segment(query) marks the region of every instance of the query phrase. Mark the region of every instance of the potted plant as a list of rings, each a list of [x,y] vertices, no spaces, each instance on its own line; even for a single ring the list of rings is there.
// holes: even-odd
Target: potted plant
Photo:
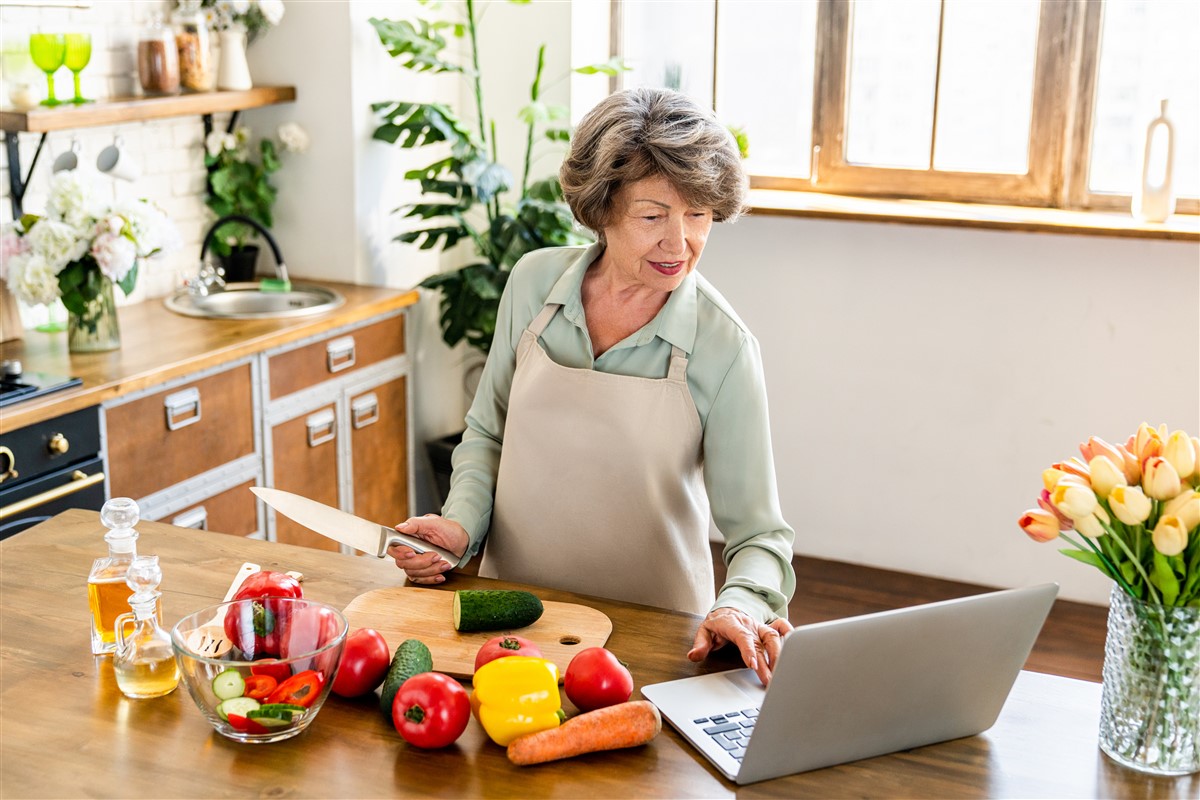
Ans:
[[[282,167],[280,152],[302,152],[308,148],[309,140],[307,133],[296,123],[286,123],[278,128],[279,144],[270,138],[263,138],[258,144],[258,161],[254,161],[250,129],[240,126],[230,133],[215,131],[209,134],[206,140],[205,164],[209,171],[205,204],[220,218],[232,215],[245,216],[269,228],[273,225],[273,208],[278,191],[268,178]],[[212,249],[222,264],[227,282],[249,281],[254,279],[259,247],[251,243],[256,233],[252,226],[230,223],[221,227],[222,234],[215,237]]]
[[[404,176],[419,182],[424,201],[397,209],[404,217],[418,223],[395,239],[427,249],[449,249],[465,239],[474,244],[474,256],[463,266],[431,276],[419,285],[440,293],[440,325],[445,343],[452,347],[463,341],[485,355],[493,338],[499,300],[511,269],[525,253],[544,247],[590,243],[591,237],[576,225],[555,176],[531,181],[530,169],[538,144],[562,147],[569,141],[566,107],[548,104],[542,98],[545,45],[538,47],[529,103],[516,113],[525,126],[525,150],[519,178],[497,161],[496,122],[486,115],[478,42],[479,18],[473,0],[465,0],[460,20],[369,20],[383,45],[405,70],[421,73],[456,73],[470,84],[477,124],[472,127],[447,105],[396,100],[373,103],[371,108],[383,119],[373,138],[408,149],[448,144],[450,154]],[[429,452],[443,489],[449,476],[449,456],[461,433],[428,444]],[[625,68],[615,59],[608,63],[576,68],[577,73],[613,75]],[[466,37],[467,51],[464,63],[453,62],[445,52],[451,39]]]

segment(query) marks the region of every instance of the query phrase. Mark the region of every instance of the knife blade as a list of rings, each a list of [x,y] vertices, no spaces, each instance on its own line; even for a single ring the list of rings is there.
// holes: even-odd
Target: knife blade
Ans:
[[[404,544],[419,553],[432,552],[452,564],[457,564],[460,558],[447,550],[419,538],[401,533],[393,528],[363,519],[344,511],[287,491],[263,487],[251,487],[251,491],[277,512],[319,534],[381,559],[387,555],[387,548],[396,543]]]

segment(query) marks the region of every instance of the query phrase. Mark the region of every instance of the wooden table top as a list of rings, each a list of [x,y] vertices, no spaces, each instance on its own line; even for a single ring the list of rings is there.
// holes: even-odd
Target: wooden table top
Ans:
[[[418,300],[418,292],[296,278],[296,282],[325,286],[339,291],[347,300],[340,308],[312,316],[283,319],[223,320],[186,317],[167,310],[162,299],[153,299],[118,308],[122,345],[117,351],[85,354],[68,352],[66,332],[50,333],[26,330],[22,338],[0,343],[0,358],[20,360],[26,371],[81,378],[84,385],[18,403],[0,410],[0,434],[99,403],[144,388],[242,358],[275,347],[407,307]]]
[[[351,701],[331,696],[310,728],[291,740],[258,746],[235,743],[213,732],[183,688],[162,699],[128,700],[116,688],[109,657],[90,655],[85,582],[93,559],[106,552],[97,513],[74,509],[0,543],[0,797],[307,797],[330,798],[409,797],[597,797],[970,797],[1193,798],[1200,795],[1200,774],[1178,779],[1153,778],[1121,768],[1104,757],[1096,746],[1100,685],[1023,672],[996,725],[981,735],[742,787],[729,783],[670,728],[646,747],[585,756],[535,767],[515,768],[473,721],[457,744],[436,752],[409,747],[380,713],[374,696]],[[219,600],[241,562],[304,573],[304,596],[344,607],[361,592],[400,583],[401,575],[390,561],[360,558],[143,521],[137,551],[161,556],[165,623]],[[587,603],[608,615],[615,625],[607,646],[630,665],[637,686],[736,665],[727,655],[696,666],[685,659],[698,617],[537,588],[542,599]],[[513,585],[458,574],[445,588]]]

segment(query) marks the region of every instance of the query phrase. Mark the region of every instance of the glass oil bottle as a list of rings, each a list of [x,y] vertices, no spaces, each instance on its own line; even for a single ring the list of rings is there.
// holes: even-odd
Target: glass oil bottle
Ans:
[[[111,653],[115,650],[114,621],[119,615],[130,611],[129,592],[126,582],[126,573],[135,556],[138,533],[134,528],[140,518],[136,502],[129,498],[111,498],[101,509],[101,521],[109,530],[104,536],[109,548],[108,556],[95,560],[88,578],[88,594],[91,617],[91,644],[93,654]]]
[[[128,600],[133,611],[116,617],[114,627],[116,648],[113,657],[113,667],[117,685],[126,696],[132,698],[151,698],[170,694],[178,685],[179,673],[169,634],[159,625],[158,599],[161,593],[157,591],[162,575],[157,556],[136,556],[128,569],[126,585],[135,592]]]

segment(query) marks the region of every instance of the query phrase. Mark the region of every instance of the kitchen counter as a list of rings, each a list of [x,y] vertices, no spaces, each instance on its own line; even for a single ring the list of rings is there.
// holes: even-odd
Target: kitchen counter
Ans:
[[[109,658],[90,655],[85,583],[92,560],[105,552],[98,514],[74,509],[0,543],[0,661],[0,797],[309,797],[332,798],[411,797],[957,797],[1195,797],[1200,791],[1200,774],[1172,780],[1147,777],[1114,765],[1096,747],[1100,685],[1023,672],[996,725],[981,735],[743,787],[728,782],[669,728],[649,745],[526,768],[514,767],[473,721],[457,744],[435,752],[408,747],[381,715],[374,697],[351,700],[331,696],[310,728],[292,740],[266,745],[237,744],[214,733],[183,688],[164,698],[134,701],[124,698],[116,687]],[[137,550],[162,558],[164,619],[168,624],[219,599],[242,561],[304,573],[304,595],[343,608],[360,593],[402,582],[393,563],[144,522]],[[542,599],[584,603],[606,613],[614,624],[607,646],[630,665],[636,686],[736,665],[727,654],[696,666],[685,659],[699,617],[536,588]],[[456,574],[443,588],[512,587],[516,585]]]
[[[335,310],[309,317],[267,320],[216,320],[186,317],[167,310],[159,298],[118,308],[122,347],[108,353],[78,354],[68,353],[66,332],[50,334],[26,330],[23,338],[0,344],[0,358],[21,360],[25,370],[81,378],[84,385],[18,403],[0,410],[0,434],[99,403],[182,376],[411,305],[418,300],[418,292],[298,279],[337,290],[345,296],[347,302]]]

